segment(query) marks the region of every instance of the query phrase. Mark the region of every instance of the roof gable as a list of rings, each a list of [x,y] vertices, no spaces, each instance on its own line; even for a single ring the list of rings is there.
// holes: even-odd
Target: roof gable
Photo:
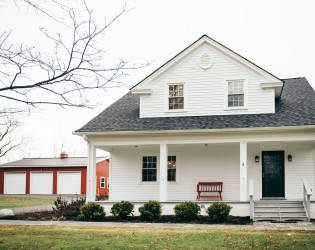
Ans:
[[[278,96],[280,96],[281,90],[283,85],[283,81],[250,61],[211,38],[206,35],[204,35],[189,46],[183,50],[164,64],[141,81],[133,87],[131,88],[131,92],[135,94],[150,94],[151,90],[147,88],[151,81],[160,76],[176,65],[199,48],[205,45],[209,46],[226,57],[231,59],[236,62],[240,65],[248,69],[264,78],[266,82],[263,83],[265,88],[270,87],[276,87]],[[199,66],[202,67],[202,65]]]

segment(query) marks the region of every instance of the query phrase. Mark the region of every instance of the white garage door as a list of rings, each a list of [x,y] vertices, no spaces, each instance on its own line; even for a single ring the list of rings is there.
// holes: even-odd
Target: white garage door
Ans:
[[[4,175],[4,194],[25,194],[26,190],[26,174],[24,171],[23,173],[19,172],[5,172]]]
[[[53,173],[51,172],[31,172],[30,175],[30,194],[52,194],[53,192]]]
[[[57,189],[57,193],[60,194],[81,194],[81,172],[58,172]]]

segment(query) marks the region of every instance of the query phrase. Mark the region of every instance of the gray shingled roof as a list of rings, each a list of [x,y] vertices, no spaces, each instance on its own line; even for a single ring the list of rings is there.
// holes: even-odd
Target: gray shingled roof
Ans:
[[[42,167],[86,167],[87,165],[87,158],[85,157],[71,157],[67,158],[62,158],[64,159],[58,158],[26,158],[19,160],[3,164],[0,165],[0,168],[9,168],[30,167],[35,167],[33,168]],[[99,162],[103,160],[108,159],[108,157],[100,157],[102,158],[97,158],[96,162]]]
[[[101,132],[134,131],[152,131],[175,130],[192,130],[215,129],[249,128],[270,127],[315,125],[315,92],[306,79],[307,78],[293,78],[291,79],[281,79],[285,82],[283,89],[282,94],[280,99],[276,100],[276,112],[273,114],[255,114],[233,115],[200,116],[178,117],[139,118],[139,97],[128,93],[106,109],[76,132]]]

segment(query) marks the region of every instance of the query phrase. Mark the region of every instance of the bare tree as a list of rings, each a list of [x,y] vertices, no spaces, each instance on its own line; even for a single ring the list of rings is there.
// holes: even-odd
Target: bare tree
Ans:
[[[0,34],[0,101],[6,99],[19,103],[23,103],[31,107],[34,107],[40,104],[51,104],[58,105],[62,107],[70,106],[81,107],[92,107],[96,104],[88,98],[89,92],[96,90],[105,90],[108,88],[122,85],[121,77],[127,74],[128,70],[144,67],[141,65],[128,65],[124,60],[120,59],[115,63],[110,65],[106,61],[107,51],[97,46],[97,40],[122,14],[126,12],[126,7],[122,8],[121,12],[114,16],[111,20],[105,21],[102,25],[98,25],[93,18],[93,11],[88,8],[85,3],[85,17],[82,19],[76,15],[75,11],[57,2],[62,10],[66,12],[72,24],[71,31],[72,37],[70,42],[65,39],[61,34],[52,34],[42,27],[41,30],[48,43],[53,44],[53,49],[46,53],[36,51],[34,47],[21,44],[16,46],[9,42],[12,31],[5,31]],[[31,1],[27,0],[22,0],[46,15],[53,18],[50,14]]]
[[[21,111],[16,111],[11,109],[9,110],[5,109],[0,112],[0,158],[4,156],[9,152],[21,146],[23,139],[20,138],[15,136],[15,132],[19,125],[19,122],[13,118],[13,114]]]

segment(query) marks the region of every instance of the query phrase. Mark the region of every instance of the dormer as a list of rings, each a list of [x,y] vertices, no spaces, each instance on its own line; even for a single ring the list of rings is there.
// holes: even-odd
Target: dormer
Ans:
[[[266,71],[219,43],[205,35],[199,39],[174,57],[136,85],[131,90],[132,94],[140,96],[140,117],[163,117],[186,116],[232,115],[241,114],[250,114],[275,113],[275,99],[280,98],[283,85],[283,81]]]

